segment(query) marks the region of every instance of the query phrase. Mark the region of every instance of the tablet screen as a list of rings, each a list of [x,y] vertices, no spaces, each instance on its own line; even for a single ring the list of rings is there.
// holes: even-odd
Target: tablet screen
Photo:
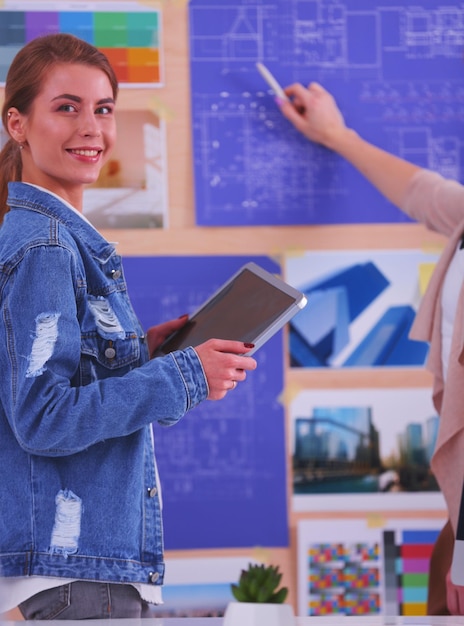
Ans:
[[[296,303],[295,297],[269,282],[248,269],[244,269],[213,297],[199,311],[193,315],[186,325],[164,344],[161,351],[165,353],[191,346],[195,347],[211,338],[238,340],[244,342],[255,343],[272,325]]]

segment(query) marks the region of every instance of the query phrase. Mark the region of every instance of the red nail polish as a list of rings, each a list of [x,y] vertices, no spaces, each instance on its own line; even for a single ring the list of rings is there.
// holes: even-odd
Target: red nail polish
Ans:
[[[255,347],[255,344],[251,343],[244,343],[244,346],[249,349],[251,349]]]

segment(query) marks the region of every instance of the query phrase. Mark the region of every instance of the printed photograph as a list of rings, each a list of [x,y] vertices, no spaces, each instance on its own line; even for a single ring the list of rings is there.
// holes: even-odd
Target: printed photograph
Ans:
[[[116,110],[116,119],[118,131],[116,146],[111,158],[103,168],[97,182],[84,190],[84,214],[97,229],[166,228],[168,215],[166,142],[163,121],[154,112],[147,110]]]
[[[343,509],[374,510],[397,507],[408,509],[421,507],[428,509],[442,506],[442,497],[430,468],[430,462],[436,442],[439,420],[432,404],[430,390],[426,388],[388,389],[307,390],[300,392],[289,405],[293,496],[294,510],[302,511]]]
[[[158,606],[151,605],[150,617],[157,618],[166,617],[223,617],[228,603],[234,600],[231,590],[231,584],[238,581],[242,569],[247,569],[249,562],[255,562],[254,558],[238,557],[223,558],[211,557],[209,558],[167,558],[165,584],[163,588],[163,604]]]

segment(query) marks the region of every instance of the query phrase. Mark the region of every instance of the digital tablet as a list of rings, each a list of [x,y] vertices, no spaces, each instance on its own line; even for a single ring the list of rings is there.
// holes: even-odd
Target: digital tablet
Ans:
[[[190,346],[194,347],[212,338],[234,340],[255,344],[254,348],[246,352],[248,356],[253,353],[278,331],[307,304],[306,296],[276,276],[250,261],[238,271],[223,285],[197,310],[190,317],[185,326],[171,335],[162,345],[157,352],[157,356]]]
[[[459,515],[454,544],[450,574],[452,583],[459,586],[464,586],[464,487],[463,487],[460,504]]]

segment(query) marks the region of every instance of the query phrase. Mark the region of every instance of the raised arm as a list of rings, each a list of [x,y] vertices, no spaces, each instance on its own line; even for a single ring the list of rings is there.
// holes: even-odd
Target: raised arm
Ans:
[[[284,90],[291,101],[277,101],[284,116],[307,138],[332,150],[347,160],[391,202],[400,208],[406,190],[412,177],[420,168],[373,145],[361,138],[356,131],[347,127],[344,118],[331,94],[317,83],[311,83],[307,89],[297,82]]]

